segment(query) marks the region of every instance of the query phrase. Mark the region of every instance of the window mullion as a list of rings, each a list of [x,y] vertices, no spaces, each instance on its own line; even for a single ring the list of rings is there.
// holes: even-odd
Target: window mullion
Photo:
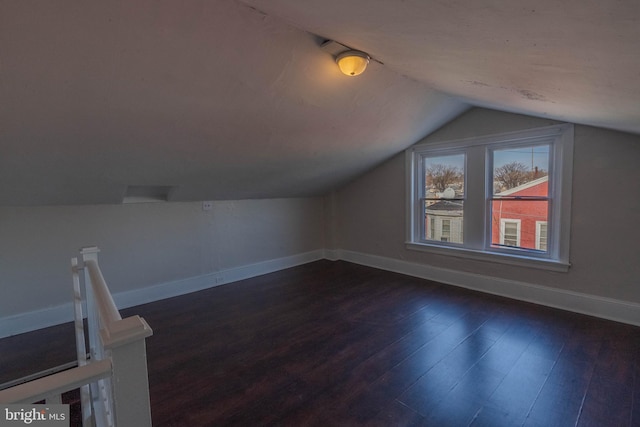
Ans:
[[[467,148],[466,164],[465,196],[464,215],[464,226],[465,246],[471,249],[481,250],[484,248],[485,204],[485,148],[481,146],[473,146]]]

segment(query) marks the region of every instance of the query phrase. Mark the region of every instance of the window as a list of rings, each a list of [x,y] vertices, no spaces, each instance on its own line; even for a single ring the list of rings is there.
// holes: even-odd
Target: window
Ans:
[[[424,239],[445,242],[462,243],[462,237],[459,232],[452,234],[452,230],[458,230],[462,228],[464,168],[465,158],[464,154],[453,154],[442,156],[424,156],[421,161],[421,167],[424,173],[424,195],[425,223],[430,225],[429,233],[419,232]]]
[[[536,221],[536,249],[543,251],[547,250],[547,221]]]
[[[500,245],[505,246],[516,247],[520,247],[521,243],[520,237],[520,230],[521,220],[511,220],[501,219],[500,240]]]
[[[430,219],[430,232],[428,236],[426,237],[429,238],[434,239],[435,233],[435,219],[436,218],[432,217]]]
[[[569,225],[571,200],[573,125],[559,125],[548,127],[454,141],[418,144],[407,150],[407,247],[411,249],[565,271],[569,265]]]
[[[550,143],[542,143],[533,145],[509,144],[505,147],[488,149],[489,159],[492,166],[491,171],[492,193],[490,201],[492,236],[491,244],[498,247],[503,246],[515,247],[526,250],[539,250],[535,242],[536,230],[536,224],[541,221],[547,222],[549,214],[549,194],[548,190],[550,163]],[[498,223],[500,228],[498,233]]]
[[[442,231],[440,240],[443,242],[447,242],[450,240],[451,234],[451,220],[447,219],[443,219],[442,222]]]

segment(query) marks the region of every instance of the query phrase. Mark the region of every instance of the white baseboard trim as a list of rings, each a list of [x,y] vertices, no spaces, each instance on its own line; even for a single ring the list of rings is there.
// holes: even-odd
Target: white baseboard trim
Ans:
[[[2,338],[63,323],[71,321],[73,317],[73,311],[72,302],[66,304],[50,307],[43,309],[0,318],[0,338]],[[71,291],[69,295],[71,298]]]
[[[326,258],[323,250],[316,250],[286,257],[269,260],[224,270],[200,276],[163,283],[143,288],[117,293],[112,296],[117,307],[121,309],[190,293],[246,279]],[[73,311],[72,302],[61,305],[11,316],[0,318],[0,338],[6,337],[68,322],[73,321]]]
[[[200,276],[160,284],[149,287],[118,293],[113,296],[117,307],[121,309],[190,293],[270,273],[303,264],[319,260],[324,258],[323,249],[281,258],[274,259],[224,270]]]
[[[640,326],[640,304],[632,303],[614,299],[516,281],[451,270],[384,257],[345,250],[335,250],[332,255],[337,259],[429,280],[524,301],[629,324]]]
[[[341,250],[337,249],[325,249],[324,252],[324,258],[330,261],[336,261],[340,260],[340,256]]]
[[[114,294],[114,302],[121,309],[190,293],[254,277],[322,259],[345,261],[435,281],[442,283],[575,312],[634,325],[640,326],[640,304],[510,280],[451,270],[384,257],[357,252],[338,249],[318,250],[219,271],[204,275]],[[73,317],[73,304],[69,303],[40,310],[0,318],[0,338],[14,335],[72,321]]]

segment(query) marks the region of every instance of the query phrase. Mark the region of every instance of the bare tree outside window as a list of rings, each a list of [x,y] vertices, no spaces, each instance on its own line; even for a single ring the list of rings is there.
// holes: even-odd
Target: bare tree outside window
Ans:
[[[520,162],[514,161],[494,169],[494,180],[500,183],[503,190],[510,189],[516,187],[532,180],[534,173],[529,170],[528,166]]]
[[[455,166],[436,163],[428,167],[426,171],[426,181],[427,187],[435,189],[440,192],[444,192],[450,186],[461,181],[463,173],[461,169]]]

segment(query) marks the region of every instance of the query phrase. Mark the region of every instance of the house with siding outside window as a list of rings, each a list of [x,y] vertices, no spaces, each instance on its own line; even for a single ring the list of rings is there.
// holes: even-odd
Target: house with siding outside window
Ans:
[[[547,236],[548,200],[533,200],[529,198],[546,198],[548,194],[548,176],[544,176],[496,194],[496,198],[508,198],[504,200],[492,200],[492,245],[512,246],[547,251]]]
[[[548,176],[544,176],[496,194],[495,198],[505,198],[505,200],[492,200],[492,207],[491,238],[492,245],[515,247],[547,251],[547,236],[548,202],[544,200],[531,200],[531,198],[546,198],[548,194]],[[426,207],[425,230],[427,239],[455,243],[463,243],[463,202],[459,200],[452,200],[442,199]]]

